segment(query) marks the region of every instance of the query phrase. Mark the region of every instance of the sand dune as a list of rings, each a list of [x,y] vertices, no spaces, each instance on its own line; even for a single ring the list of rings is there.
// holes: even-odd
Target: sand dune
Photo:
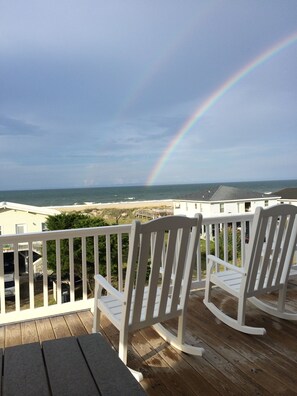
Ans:
[[[90,209],[112,209],[110,208],[117,209],[150,208],[173,208],[173,200],[157,200],[155,201],[144,201],[124,202],[106,203],[86,204],[80,205],[58,206],[50,206],[53,208],[63,212],[78,211],[82,211]]]

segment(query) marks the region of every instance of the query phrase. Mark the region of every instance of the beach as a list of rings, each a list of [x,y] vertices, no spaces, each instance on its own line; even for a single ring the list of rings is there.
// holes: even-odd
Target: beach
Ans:
[[[173,200],[152,200],[148,201],[141,201],[123,202],[101,203],[88,203],[80,205],[53,206],[49,207],[58,210],[62,212],[85,211],[97,210],[114,209],[122,210],[129,209],[131,210],[136,209],[154,209],[152,208],[159,209],[167,208],[169,209],[173,208]]]

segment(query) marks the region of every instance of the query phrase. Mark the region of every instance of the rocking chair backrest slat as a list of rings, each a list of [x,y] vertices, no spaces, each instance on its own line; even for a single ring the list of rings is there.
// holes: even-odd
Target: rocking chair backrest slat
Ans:
[[[187,249],[189,253],[193,249],[189,246],[189,240],[188,236],[191,230],[189,229],[183,229],[185,230],[180,230],[179,235],[179,241],[177,247],[176,261],[175,264],[177,268],[181,268],[183,264],[182,262],[187,255]],[[182,286],[183,275],[183,271],[179,271],[175,273],[174,282],[172,288],[172,309],[176,309],[180,303],[183,304],[183,301],[181,301],[180,291]],[[193,230],[193,234],[194,232],[197,230]]]
[[[193,266],[196,255],[202,221],[202,215],[196,215],[195,219],[182,216],[167,216],[142,224],[136,220],[133,224],[131,232],[129,253],[125,287],[125,297],[128,305],[124,308],[124,315],[123,320],[128,321],[134,326],[138,323],[149,325],[160,322],[164,318],[174,317],[178,312],[183,310],[187,302],[186,296],[189,292],[192,279]],[[131,304],[134,298],[135,303]]]
[[[147,317],[152,317],[154,312],[155,304],[157,293],[158,284],[162,262],[159,257],[162,257],[163,251],[164,242],[164,238],[160,237],[155,234],[153,239],[152,254],[152,263],[150,277],[149,279],[148,292]]]
[[[137,304],[135,304],[135,308],[133,314],[133,322],[136,322],[140,320],[141,310],[142,305],[144,296],[144,291],[146,284],[146,276],[147,270],[146,266],[139,266],[136,270],[135,297],[135,301],[137,301]],[[142,234],[140,237],[139,262],[147,262],[149,257],[150,251],[150,243],[151,239],[149,234]]]
[[[251,237],[250,241],[251,245],[245,266],[247,274],[245,283],[242,284],[243,291],[247,296],[251,296],[261,292],[266,292],[270,290],[278,289],[287,279],[296,246],[297,207],[290,205],[277,205],[268,209],[257,208],[254,217]]]
[[[167,235],[168,240],[167,241],[167,246],[163,246],[166,250],[165,261],[164,272],[162,277],[161,290],[161,298],[160,302],[158,316],[164,316],[166,311],[168,297],[171,284],[171,281],[173,273],[173,268],[175,253],[175,248],[177,240],[177,229],[171,229]]]

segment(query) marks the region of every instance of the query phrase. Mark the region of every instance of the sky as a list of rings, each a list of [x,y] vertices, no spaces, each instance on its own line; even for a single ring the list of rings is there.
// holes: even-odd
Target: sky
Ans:
[[[0,0],[0,190],[10,190],[135,185],[144,185],[297,179],[297,0],[25,0]]]

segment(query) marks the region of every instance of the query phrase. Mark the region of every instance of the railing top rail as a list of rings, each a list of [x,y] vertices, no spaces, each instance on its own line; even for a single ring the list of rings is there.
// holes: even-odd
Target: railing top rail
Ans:
[[[124,224],[122,225],[100,226],[101,227],[83,228],[71,229],[50,231],[36,232],[30,233],[18,234],[4,235],[0,236],[0,244],[5,244],[30,242],[34,241],[43,240],[43,241],[48,240],[68,238],[75,237],[84,237],[98,235],[110,235],[120,233],[130,233],[131,224]]]
[[[252,213],[244,213],[242,214],[227,214],[222,215],[214,216],[203,217],[202,225],[206,225],[221,223],[232,222],[248,221],[252,221],[254,214]]]
[[[48,240],[68,238],[93,236],[109,235],[120,233],[130,233],[131,224],[124,224],[122,225],[100,226],[101,227],[69,229],[65,230],[48,231],[29,233],[20,234],[0,235],[0,244],[5,245],[3,244],[22,243],[31,242],[41,240],[45,241]],[[232,222],[249,221],[253,219],[253,213],[245,213],[243,214],[233,214],[203,217],[203,225],[208,225],[220,223]]]

